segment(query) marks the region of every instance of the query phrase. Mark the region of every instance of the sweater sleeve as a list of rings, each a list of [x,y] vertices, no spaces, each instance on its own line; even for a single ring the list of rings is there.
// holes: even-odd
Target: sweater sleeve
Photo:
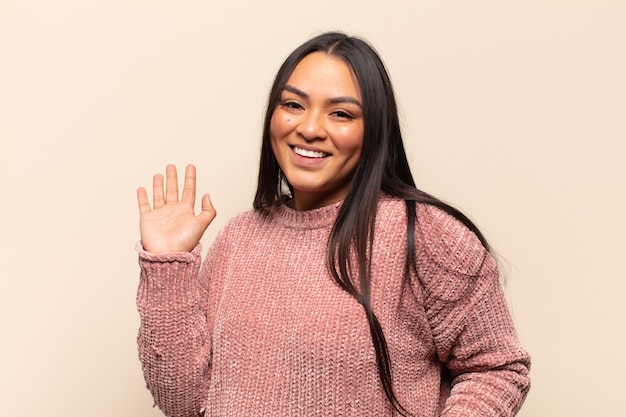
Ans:
[[[424,286],[425,311],[429,320],[439,359],[448,369],[451,377],[451,390],[443,408],[442,417],[505,417],[514,416],[522,405],[530,386],[529,374],[530,358],[526,351],[520,346],[499,279],[497,264],[473,233],[453,217],[431,207],[427,209],[420,221],[421,237],[426,246],[420,255],[423,266],[419,273]]]
[[[141,272],[137,298],[137,305],[140,316],[140,326],[137,340],[140,360],[147,386],[153,397],[157,406],[169,417],[197,417],[202,415],[205,407],[209,380],[210,356],[210,341],[207,328],[207,285],[200,282],[200,277],[207,274],[199,274],[201,261],[201,244],[190,253],[154,254],[144,251],[140,242],[137,247]]]
[[[492,282],[482,295],[472,307],[463,321],[461,330],[451,348],[447,365],[453,378],[451,394],[447,401],[443,416],[450,417],[514,416],[522,405],[530,386],[529,375],[530,359],[528,355],[520,346],[504,298],[500,284],[497,280]]]

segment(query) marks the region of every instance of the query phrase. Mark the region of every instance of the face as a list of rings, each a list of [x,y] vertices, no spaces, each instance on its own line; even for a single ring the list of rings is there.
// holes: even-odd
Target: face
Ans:
[[[361,154],[364,126],[360,89],[351,68],[340,58],[321,52],[315,52],[302,59],[289,78],[271,118],[270,133],[272,149],[280,167],[294,190],[293,207],[299,210],[313,209],[337,202],[344,198]]]

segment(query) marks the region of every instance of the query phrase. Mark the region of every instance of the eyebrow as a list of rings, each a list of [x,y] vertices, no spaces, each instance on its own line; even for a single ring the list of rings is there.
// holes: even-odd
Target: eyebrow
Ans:
[[[348,96],[342,96],[338,97],[332,97],[326,101],[332,104],[345,103],[352,103],[362,108],[362,104],[356,99],[352,97]],[[309,94],[308,94],[297,88],[290,85],[285,85],[284,90],[288,91],[301,97],[308,100],[310,98]]]

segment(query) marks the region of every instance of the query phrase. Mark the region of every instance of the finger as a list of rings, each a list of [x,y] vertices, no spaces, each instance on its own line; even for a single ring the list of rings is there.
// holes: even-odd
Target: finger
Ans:
[[[143,187],[141,187],[137,189],[137,198],[140,215],[145,213],[151,211],[151,209],[148,198],[146,189]]]
[[[213,220],[216,217],[217,213],[208,194],[204,194],[202,198],[202,204],[201,202],[202,211],[197,216],[201,223],[205,225],[205,227],[209,225]]]
[[[165,202],[174,202],[178,201],[178,192],[177,171],[175,165],[168,165],[166,168],[166,187]]]
[[[163,176],[160,174],[155,174],[153,178],[153,206],[155,209],[160,207],[165,204],[164,196],[163,181]]]
[[[196,170],[194,165],[188,165],[185,172],[185,176],[181,201],[193,207],[195,205],[196,187]]]

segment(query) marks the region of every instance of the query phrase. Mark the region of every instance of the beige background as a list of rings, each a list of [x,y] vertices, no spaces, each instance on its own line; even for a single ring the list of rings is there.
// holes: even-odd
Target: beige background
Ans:
[[[134,345],[138,319],[134,304],[138,273],[134,244],[138,238],[135,190],[169,162],[198,164],[201,190],[211,192],[220,215],[205,238],[206,245],[229,217],[250,207],[255,185],[261,118],[270,82],[282,59],[301,42],[322,30],[339,29],[367,37],[382,53],[395,83],[412,166],[420,186],[459,206],[479,224],[502,257],[511,306],[523,343],[533,355],[533,388],[520,416],[622,416],[626,390],[625,261],[626,209],[624,156],[626,136],[626,1],[396,1],[234,2],[139,0],[0,0],[0,414],[6,416],[160,416],[144,386]]]

